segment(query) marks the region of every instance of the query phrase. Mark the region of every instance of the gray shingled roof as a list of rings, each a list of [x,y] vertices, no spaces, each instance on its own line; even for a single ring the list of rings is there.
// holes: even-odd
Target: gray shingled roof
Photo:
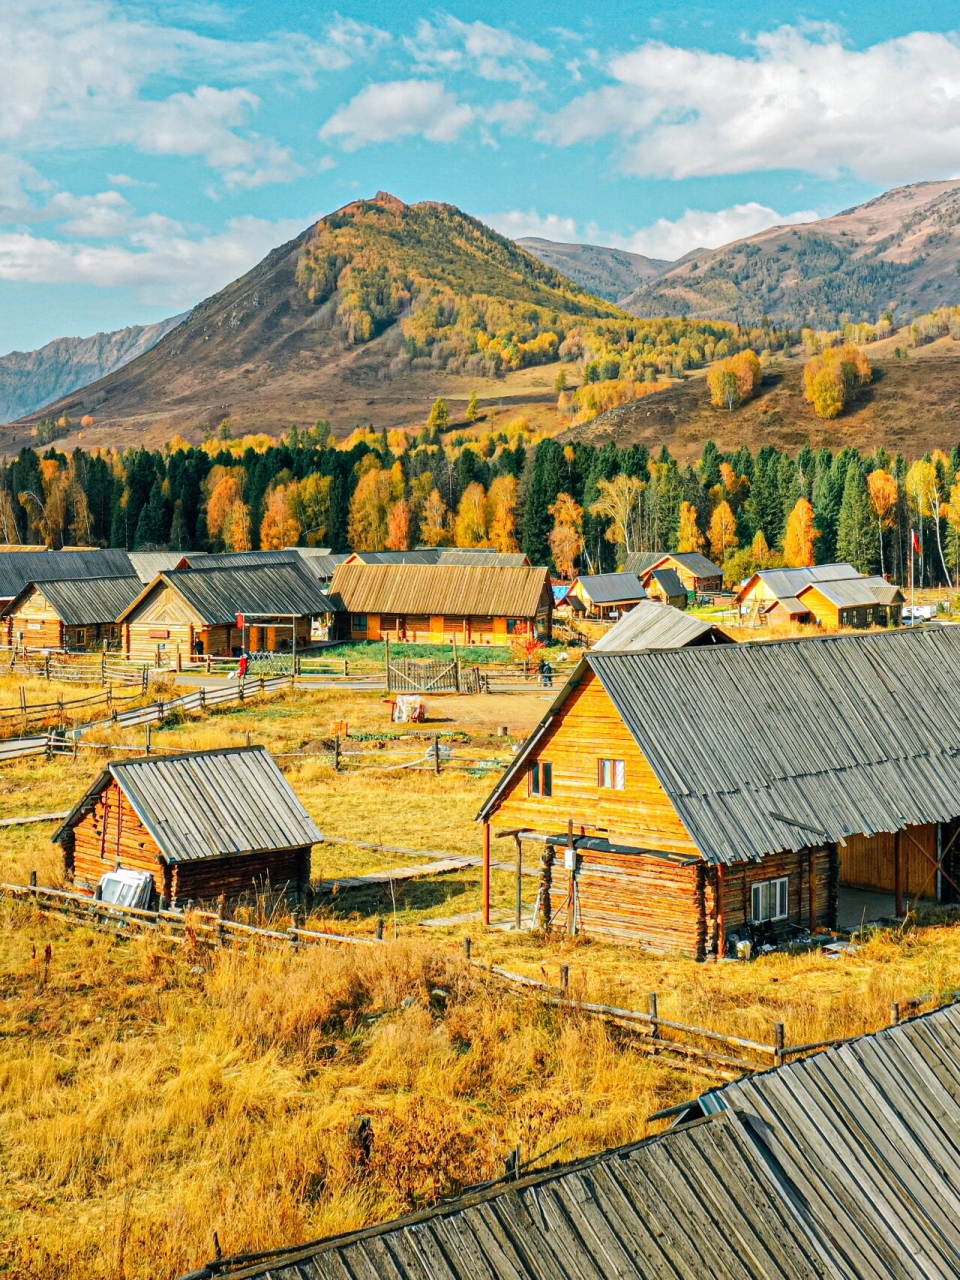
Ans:
[[[115,576],[126,577],[133,572],[129,556],[126,550],[111,548],[86,551],[0,551],[0,599],[12,599],[29,582],[39,580],[61,580]]]
[[[56,842],[83,817],[112,779],[117,782],[153,838],[166,862],[179,862],[306,846],[320,842],[324,838],[269,753],[262,746],[139,758],[110,762],[52,839]]]
[[[663,558],[667,553],[663,551],[653,551],[651,552],[631,552],[627,554],[623,567],[623,571],[641,575]]]
[[[830,602],[839,608],[872,607],[880,603],[885,604],[894,603],[898,598],[902,598],[898,588],[879,577],[857,577],[850,579],[811,582],[801,589],[798,597],[803,603],[804,593],[813,588]]]
[[[659,585],[666,595],[670,598],[681,596],[686,597],[686,589],[676,570],[665,567],[661,567],[653,571],[651,576]]]
[[[671,558],[698,577],[722,577],[723,570],[699,552],[669,552]]]
[[[598,605],[603,605],[646,600],[647,594],[638,576],[630,572],[622,572],[609,574],[589,575],[580,575],[576,580],[584,589],[589,600]]]
[[[723,631],[693,614],[678,609],[672,606],[649,600],[638,604],[628,612],[592,647],[593,651],[612,652],[639,652],[649,650],[681,648],[693,644],[734,643]]]
[[[224,625],[233,622],[238,612],[255,616],[320,616],[334,611],[334,605],[321,588],[319,580],[295,558],[293,562],[281,562],[235,568],[207,568],[176,570],[160,575],[162,580],[182,595],[207,625]],[[152,585],[144,589],[123,616],[133,614],[140,600],[146,598]]]
[[[807,566],[797,568],[762,570],[752,576],[744,586],[758,577],[774,595],[781,598],[796,597],[802,588],[814,582],[818,583],[858,578],[861,576],[854,566],[845,562],[841,563]]]
[[[64,624],[70,626],[85,626],[115,622],[142,589],[142,583],[137,576],[42,581],[28,584],[3,610],[3,617],[14,613],[34,589],[38,590],[48,601]]]
[[[183,1280],[224,1275],[275,1280],[680,1280],[875,1280],[880,1276],[904,1280],[946,1280],[960,1273],[960,1196],[955,1172],[960,1154],[960,1011],[956,1005],[705,1095],[691,1109],[708,1113],[640,1143],[482,1188],[417,1214],[333,1238],[213,1263]]]
[[[407,564],[464,566],[497,565],[504,567],[529,566],[529,560],[523,552],[507,553],[488,548],[422,547],[407,551],[361,551],[354,553],[366,564]]]
[[[157,574],[176,568],[181,562],[189,560],[191,564],[202,557],[202,553],[192,552],[162,551],[148,552],[137,551],[128,553],[132,568],[144,585],[151,582]]]
[[[870,835],[953,818],[960,808],[960,627],[900,630],[782,642],[728,645],[642,653],[588,652],[486,802],[480,816],[489,816],[505,786],[525,765],[565,698],[589,667],[596,673],[707,862],[728,864],[759,859],[770,853],[841,841],[852,834]]]

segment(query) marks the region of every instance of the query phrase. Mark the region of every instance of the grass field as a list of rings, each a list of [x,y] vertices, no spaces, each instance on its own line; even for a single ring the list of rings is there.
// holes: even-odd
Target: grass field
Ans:
[[[642,1055],[622,1032],[541,1007],[464,963],[460,939],[469,933],[478,959],[553,982],[567,963],[573,995],[640,1009],[656,990],[661,1015],[771,1042],[774,1022],[783,1021],[788,1044],[859,1033],[887,1024],[891,1001],[920,996],[951,998],[960,987],[960,927],[934,914],[833,958],[818,952],[708,965],[595,942],[481,930],[477,920],[426,931],[420,921],[476,910],[481,902],[478,868],[451,875],[330,897],[317,907],[317,918],[348,932],[371,933],[382,915],[400,936],[382,948],[285,952],[174,950],[153,938],[120,940],[34,912],[28,905],[0,902],[0,1272],[40,1280],[140,1280],[187,1271],[214,1254],[213,1231],[227,1254],[294,1242],[392,1216],[501,1172],[508,1151],[521,1142],[525,1159],[558,1143],[564,1160],[645,1135],[649,1113],[702,1091],[710,1082]],[[220,746],[252,739],[277,752],[293,786],[326,834],[426,850],[479,855],[479,829],[472,819],[493,781],[459,772],[335,772],[315,756],[337,718],[367,732],[389,728],[381,695],[302,690],[153,731],[153,746]],[[77,760],[29,761],[0,768],[0,805],[6,815],[68,808],[102,766],[103,756],[83,751]],[[60,866],[49,823],[0,830],[0,879],[56,881]],[[325,844],[315,851],[314,874],[325,879],[422,861],[355,845]],[[507,696],[519,737],[543,712],[543,693]],[[494,909],[505,913],[514,898],[510,873],[493,874]],[[361,1115],[372,1118],[375,1144],[366,1159],[350,1134]],[[451,699],[438,726],[469,727],[468,699]],[[483,725],[470,746],[490,753],[508,746]]]

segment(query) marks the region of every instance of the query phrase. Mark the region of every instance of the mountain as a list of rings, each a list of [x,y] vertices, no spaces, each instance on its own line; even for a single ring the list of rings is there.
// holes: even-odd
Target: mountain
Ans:
[[[621,304],[639,316],[676,315],[757,323],[766,316],[794,327],[836,328],[849,320],[875,320],[889,307],[901,317],[960,302],[960,179],[903,186],[834,216],[805,224],[774,227],[714,250],[702,251],[643,284]]]
[[[662,274],[674,265],[671,261],[655,259],[622,250],[587,244],[567,244],[534,237],[525,237],[515,241],[519,246],[542,262],[563,273],[566,277],[602,298],[621,303],[631,295],[642,285]]]
[[[98,424],[83,436],[87,444],[161,443],[177,431],[194,438],[228,418],[234,434],[256,431],[276,432],[325,416],[341,434],[361,423],[392,427],[422,420],[436,395],[465,394],[481,380],[499,373],[522,363],[521,349],[533,363],[555,360],[558,340],[551,328],[561,320],[629,319],[614,304],[591,294],[455,207],[429,202],[409,206],[382,192],[372,200],[357,201],[324,218],[270,254],[248,273],[196,307],[185,320],[136,360],[23,420],[26,429],[41,416],[94,414]],[[5,452],[17,443],[17,431],[7,436]]]
[[[136,325],[108,333],[99,333],[87,338],[58,338],[37,350],[27,352],[15,351],[0,357],[0,421],[12,421],[111,373],[146,352],[182,320],[180,315],[149,325]]]

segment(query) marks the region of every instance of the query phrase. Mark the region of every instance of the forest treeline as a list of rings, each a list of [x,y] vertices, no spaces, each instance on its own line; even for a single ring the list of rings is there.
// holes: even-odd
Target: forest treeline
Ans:
[[[566,444],[548,438],[531,447],[522,434],[492,433],[475,438],[451,431],[440,401],[429,425],[418,432],[359,432],[337,445],[324,422],[305,431],[294,428],[278,443],[266,437],[208,442],[199,448],[176,439],[162,452],[143,449],[95,452],[26,449],[0,467],[0,542],[183,550],[254,549],[303,544],[346,549],[407,549],[420,545],[486,546],[523,552],[560,574],[617,569],[631,550],[703,550],[735,582],[757,568],[848,559],[864,572],[883,572],[907,582],[911,530],[916,530],[923,551],[916,563],[917,583],[948,583],[960,576],[960,446],[913,460],[878,449],[876,453],[802,449],[795,455],[769,446],[724,453],[709,441],[696,463],[680,463],[665,447],[652,457],[644,446]]]

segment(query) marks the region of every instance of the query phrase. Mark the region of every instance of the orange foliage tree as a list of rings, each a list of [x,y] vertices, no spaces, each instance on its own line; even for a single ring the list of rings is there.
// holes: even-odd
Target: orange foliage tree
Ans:
[[[409,503],[405,499],[401,499],[391,507],[388,522],[388,532],[386,542],[387,549],[401,551],[410,550],[411,524],[411,511]]]
[[[584,510],[569,493],[559,493],[556,500],[548,509],[554,517],[554,526],[548,537],[554,561],[558,572],[564,580],[570,580],[574,576],[576,560],[584,551],[584,534],[583,530]]]
[[[848,343],[840,347],[829,348],[806,362],[804,369],[804,396],[812,405],[817,416],[823,419],[832,419],[838,416],[857,394],[859,390],[870,382],[871,370],[868,358],[862,350]]]
[[[814,564],[814,542],[821,535],[816,527],[814,510],[810,502],[801,496],[787,518],[783,544],[784,565],[788,567],[802,567]]]
[[[683,501],[680,506],[677,548],[678,553],[691,552],[703,552],[705,545],[705,539],[699,528],[696,507],[691,503]]]
[[[487,526],[490,545],[498,551],[506,553],[517,551],[516,528],[517,478],[510,473],[496,477],[492,482],[487,495]]]
[[[708,534],[712,558],[717,563],[721,565],[729,552],[739,547],[736,518],[728,502],[722,501],[717,504],[712,514]]]
[[[291,509],[291,494],[286,486],[278,485],[269,495],[260,530],[260,545],[263,550],[280,549],[296,545],[301,535],[301,528]]]
[[[761,385],[762,371],[759,359],[754,351],[748,349],[728,358],[714,362],[708,371],[707,380],[713,406],[733,410],[754,396]]]
[[[221,538],[226,542],[227,538],[225,528],[228,516],[234,506],[242,500],[242,468],[218,468],[222,474],[216,479],[215,472],[211,472],[212,485],[207,507],[207,527],[210,538],[214,541]]]

